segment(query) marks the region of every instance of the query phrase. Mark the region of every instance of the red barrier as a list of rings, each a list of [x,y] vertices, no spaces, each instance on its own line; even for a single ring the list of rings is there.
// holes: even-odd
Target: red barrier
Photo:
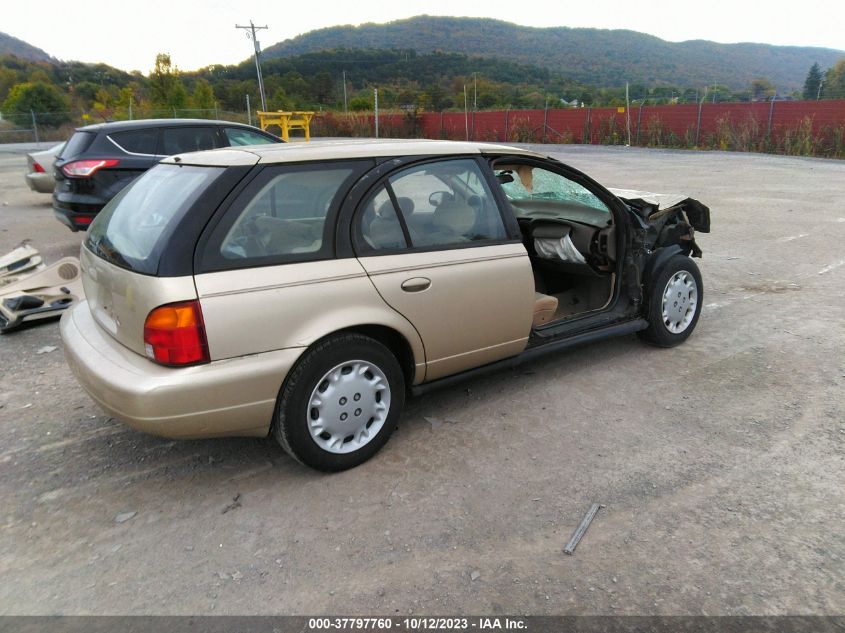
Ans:
[[[417,123],[422,137],[480,141],[614,144],[627,144],[630,115],[631,143],[637,145],[711,145],[731,131],[741,130],[756,142],[769,141],[776,144],[786,133],[805,126],[817,137],[830,129],[845,126],[845,100],[825,100],[821,101],[782,101],[768,102],[633,106],[628,114],[622,108],[583,108],[543,110],[514,110],[502,111],[423,113],[418,115]],[[380,120],[380,126],[389,117],[394,115],[384,115]]]

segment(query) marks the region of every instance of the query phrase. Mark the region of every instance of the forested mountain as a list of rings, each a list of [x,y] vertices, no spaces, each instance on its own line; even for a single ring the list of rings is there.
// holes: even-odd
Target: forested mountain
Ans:
[[[51,60],[51,56],[41,49],[31,45],[26,42],[0,31],[0,56],[5,55],[14,55],[22,59],[33,61],[47,61]]]
[[[662,83],[689,86],[722,84],[736,89],[747,86],[754,77],[767,77],[781,93],[796,90],[802,86],[808,69],[814,62],[828,68],[845,55],[845,51],[820,48],[780,46],[750,43],[726,44],[697,40],[675,43],[635,31],[561,27],[533,28],[491,19],[419,16],[383,24],[366,24],[359,26],[337,26],[313,31],[268,47],[264,51],[265,57],[281,57],[332,49],[411,49],[420,52],[442,51],[503,58],[522,63],[545,66],[555,73],[585,84],[596,86],[622,86],[626,81],[653,85]]]

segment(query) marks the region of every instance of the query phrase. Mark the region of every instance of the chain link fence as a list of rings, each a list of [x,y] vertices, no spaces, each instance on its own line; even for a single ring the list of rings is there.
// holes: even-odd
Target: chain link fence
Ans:
[[[216,108],[202,109],[181,108],[153,109],[112,109],[96,112],[80,112],[76,111],[58,112],[0,113],[0,144],[13,143],[28,143],[59,142],[67,140],[76,128],[100,123],[141,119],[161,119],[180,118],[218,120],[252,124],[255,122],[250,113],[224,110]]]

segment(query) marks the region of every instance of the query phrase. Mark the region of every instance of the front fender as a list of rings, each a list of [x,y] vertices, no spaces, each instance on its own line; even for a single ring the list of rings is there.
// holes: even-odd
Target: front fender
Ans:
[[[652,289],[652,280],[656,279],[672,257],[678,254],[683,254],[683,250],[676,243],[668,246],[657,249],[649,255],[644,268],[642,277],[643,297],[649,297]],[[647,312],[649,301],[645,300],[643,304]]]

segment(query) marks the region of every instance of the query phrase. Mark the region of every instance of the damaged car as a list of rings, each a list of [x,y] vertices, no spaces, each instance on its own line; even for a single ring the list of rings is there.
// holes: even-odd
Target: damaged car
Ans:
[[[273,436],[294,459],[319,470],[338,471],[361,464],[382,449],[396,426],[406,398],[474,376],[593,341],[636,332],[649,343],[668,348],[685,341],[695,329],[703,304],[703,282],[693,258],[702,255],[695,234],[710,231],[709,208],[682,195],[669,199],[642,192],[612,192],[583,173],[541,153],[506,146],[442,141],[347,141],[225,149],[174,156],[153,167],[106,205],[89,229],[80,256],[85,298],[65,314],[60,325],[68,361],[85,390],[110,414],[136,429],[168,437]]]

